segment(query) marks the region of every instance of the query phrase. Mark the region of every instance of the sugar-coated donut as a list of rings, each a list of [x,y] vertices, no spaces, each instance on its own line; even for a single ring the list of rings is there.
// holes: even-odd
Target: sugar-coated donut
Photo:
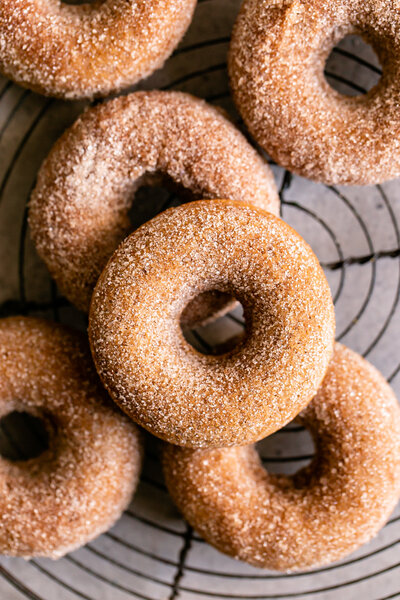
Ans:
[[[118,244],[132,229],[129,214],[135,191],[148,176],[160,175],[189,190],[194,197],[220,197],[246,201],[278,215],[279,200],[272,174],[268,166],[249,144],[244,137],[220,112],[203,101],[183,93],[154,91],[134,93],[88,110],[58,141],[40,170],[37,184],[30,202],[29,222],[37,249],[65,296],[80,309],[88,310],[92,291],[100,273]],[[226,304],[226,297],[207,296],[187,309],[183,321],[192,322],[205,318]]]
[[[334,315],[329,287],[317,259],[311,249],[297,233],[279,218],[245,203],[219,200],[206,200],[189,203],[166,211],[142,226],[121,244],[101,274],[92,298],[89,320],[89,338],[98,372],[112,397],[128,415],[155,435],[169,442],[189,447],[211,447],[250,443],[268,435],[295,417],[315,394],[325,373],[333,349]],[[230,294],[242,303],[246,322],[246,336],[231,352],[218,356],[201,355],[185,341],[180,328],[180,315],[189,301],[199,293],[215,289]]]
[[[236,104],[253,137],[279,164],[300,175],[329,184],[370,184],[382,182],[400,175],[400,13],[391,0],[279,0],[275,2],[264,0],[244,0],[233,33],[229,55],[230,78]],[[324,65],[333,47],[348,34],[359,34],[375,49],[383,68],[383,74],[379,82],[367,94],[355,97],[344,96],[331,88],[324,76]]]
[[[80,334],[55,324],[38,319],[20,317],[0,320],[0,418],[14,411],[27,412],[44,420],[49,436],[49,447],[39,457],[15,463],[0,456],[0,553],[27,558],[38,556],[57,558],[89,541],[110,527],[128,504],[136,486],[141,464],[141,441],[137,427],[117,410],[102,387],[93,366],[87,342]]]
[[[69,5],[59,0],[0,0],[0,71],[18,83],[42,94],[68,99],[88,98],[107,95],[134,83],[161,67],[180,40],[191,21],[197,0],[99,0],[81,5]]]
[[[383,525],[399,499],[400,489],[400,409],[394,394],[379,372],[359,355],[336,343],[334,354],[323,383],[316,396],[299,417],[299,421],[307,427],[313,436],[317,452],[310,465],[291,476],[268,474],[253,446],[207,450],[191,450],[165,445],[163,457],[164,473],[168,489],[185,518],[206,540],[222,552],[260,567],[281,570],[303,570],[340,559],[370,539]]]

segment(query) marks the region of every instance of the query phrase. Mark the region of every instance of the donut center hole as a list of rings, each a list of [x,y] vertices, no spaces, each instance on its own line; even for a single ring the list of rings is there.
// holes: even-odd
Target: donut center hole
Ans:
[[[168,208],[176,204],[176,198],[174,193],[161,185],[144,185],[136,190],[132,204],[129,210],[129,218],[132,230],[133,231]]]
[[[13,411],[0,419],[0,455],[4,458],[13,462],[20,461],[24,461],[38,457],[44,453],[49,447],[49,434],[44,421],[40,418],[33,415],[27,412]]]
[[[293,422],[282,429],[262,440],[257,445],[257,450],[264,466],[269,473],[292,476],[302,469],[308,466],[312,460],[315,454],[315,447],[313,439],[308,430]]]
[[[214,291],[201,294],[192,300],[182,313],[181,324],[182,333],[188,344],[201,354],[217,356],[234,352],[243,342],[246,326],[242,305],[234,297],[219,292]],[[215,316],[221,310],[235,302],[238,304],[231,310],[222,316]],[[193,324],[193,322],[200,321],[202,315],[207,317],[206,323]],[[214,315],[211,309],[215,309]]]
[[[191,191],[176,183],[166,175],[157,173],[153,174],[146,174],[142,179],[134,193],[128,214],[131,226],[131,230],[133,231],[165,210],[172,207],[181,205],[186,202],[198,199]]]
[[[326,62],[324,74],[327,81],[333,89],[343,95],[352,97],[365,95],[373,88],[377,85],[381,77],[381,66],[378,58],[373,48],[360,35],[352,34],[343,38],[332,50]]]

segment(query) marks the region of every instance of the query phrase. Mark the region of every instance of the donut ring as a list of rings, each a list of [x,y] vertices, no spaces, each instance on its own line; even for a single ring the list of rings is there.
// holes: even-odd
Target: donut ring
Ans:
[[[142,226],[121,244],[102,273],[93,294],[89,318],[89,336],[95,364],[103,382],[114,400],[131,418],[155,435],[169,442],[188,447],[213,447],[249,443],[263,438],[294,418],[315,394],[325,373],[333,348],[334,316],[329,287],[318,261],[308,245],[285,223],[271,214],[243,203],[218,200],[195,201],[166,211]],[[199,353],[184,340],[180,326],[180,315],[189,301],[199,293],[212,289],[229,293],[242,303],[247,326],[244,340],[232,351],[220,356],[208,356]]]
[[[14,411],[28,412],[44,421],[49,435],[49,448],[38,457],[23,461],[12,462],[0,456],[0,553],[27,558],[38,556],[57,558],[79,547],[109,528],[128,505],[137,484],[141,463],[141,442],[137,428],[116,409],[102,387],[94,370],[86,340],[77,333],[55,324],[38,319],[20,317],[0,320],[0,418]]]
[[[400,175],[400,111],[400,17],[391,0],[299,0],[271,2],[264,0],[244,0],[233,33],[229,54],[229,74],[236,104],[252,136],[279,164],[300,175],[328,184],[353,184],[362,185],[382,182]],[[383,68],[383,74],[377,85],[364,95],[356,97],[344,96],[332,89],[324,77],[323,68],[331,50],[345,35],[354,33],[361,35],[375,49]]]
[[[66,99],[90,98],[96,96],[104,96],[128,86],[149,75],[163,64],[182,37],[191,21],[196,0],[151,0],[147,1],[127,0],[97,0],[91,4],[69,5],[59,0],[0,0],[0,71],[21,85],[39,93]]]
[[[306,569],[338,560],[372,538],[385,523],[396,504],[400,493],[400,409],[391,389],[375,368],[358,355],[343,346],[336,344],[334,355],[323,383],[315,398],[301,414],[299,420],[313,435],[317,453],[311,464],[290,477],[269,474],[264,468],[253,446],[207,450],[190,450],[171,446],[165,447],[163,454],[164,475],[170,493],[186,520],[212,545],[222,552],[256,566],[284,571]]]
[[[278,215],[279,199],[272,174],[268,166],[248,143],[240,132],[215,109],[203,101],[181,92],[136,92],[88,110],[58,141],[40,170],[37,184],[30,202],[29,222],[36,247],[64,295],[78,308],[87,311],[94,286],[108,259],[121,241],[132,229],[129,214],[135,191],[149,176],[164,175],[196,197],[226,197],[236,200],[245,200]],[[185,323],[204,320],[227,304],[226,295],[218,297],[213,294],[192,304],[183,316]]]

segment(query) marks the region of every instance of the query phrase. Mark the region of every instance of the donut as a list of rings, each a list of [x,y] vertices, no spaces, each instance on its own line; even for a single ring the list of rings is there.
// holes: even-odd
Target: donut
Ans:
[[[217,200],[202,200],[167,210],[142,226],[123,241],[103,271],[93,294],[89,316],[89,339],[98,373],[114,401],[135,421],[163,440],[186,447],[217,447],[254,442],[273,432],[294,418],[315,394],[325,373],[333,350],[334,316],[331,295],[323,272],[312,250],[292,228],[270,213],[241,202]],[[180,327],[180,315],[189,301],[198,294],[210,290],[227,292],[242,303],[247,333],[234,349],[220,356],[200,354],[185,340]]]
[[[163,177],[189,192],[191,197],[200,198],[226,197],[235,200],[244,200],[278,215],[279,200],[272,174],[268,166],[233,125],[220,112],[203,101],[183,93],[154,91],[133,93],[88,110],[58,141],[40,170],[37,183],[30,202],[29,221],[33,239],[38,251],[64,295],[79,309],[87,311],[94,286],[108,259],[120,242],[132,229],[129,212],[134,200],[135,190],[151,178]],[[196,301],[182,317],[185,322],[204,320],[227,304],[227,297],[213,294]]]
[[[14,317],[0,320],[0,419],[13,412],[26,412],[42,420],[47,430],[49,441],[48,448],[40,456],[26,460],[11,461],[0,456],[0,554],[28,558],[39,556],[58,558],[84,544],[109,528],[127,506],[136,487],[141,464],[142,445],[138,430],[115,406],[103,389],[95,372],[86,340],[80,334],[56,324],[33,318]]]
[[[234,28],[229,53],[229,74],[235,102],[252,136],[277,163],[295,173],[326,184],[375,184],[400,176],[400,141],[398,133],[400,128],[400,14],[394,7],[392,0],[299,0],[270,2],[266,0],[244,0]],[[354,97],[343,95],[331,88],[324,75],[325,62],[334,46],[348,34],[358,34],[374,48],[383,68],[383,73],[379,83],[366,94]]]
[[[264,468],[254,446],[214,449],[187,449],[166,445],[163,450],[163,469],[168,490],[185,519],[196,529],[205,540],[222,552],[256,566],[283,571],[305,570],[341,559],[374,536],[384,524],[398,501],[400,492],[400,411],[396,398],[381,374],[362,357],[340,344],[336,344],[333,356],[321,387],[311,402],[297,418],[312,433],[317,453],[310,464],[292,476],[270,474]]]
[[[0,72],[21,85],[41,94],[72,100],[108,95],[134,83],[161,67],[182,37],[191,21],[196,0],[97,0],[80,5],[69,5],[59,0],[0,0]]]

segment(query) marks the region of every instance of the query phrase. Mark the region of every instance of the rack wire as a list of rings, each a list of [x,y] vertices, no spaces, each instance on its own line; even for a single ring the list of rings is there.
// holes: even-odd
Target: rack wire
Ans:
[[[113,529],[85,547],[56,562],[39,558],[29,562],[2,557],[0,561],[0,597],[9,600],[28,598],[35,600],[70,599],[96,600],[159,599],[269,599],[350,600],[362,597],[366,600],[386,600],[400,598],[400,509],[396,510],[377,538],[341,562],[305,573],[282,574],[258,570],[220,555],[205,543],[182,521],[167,494],[160,471],[156,442],[148,436],[145,466],[138,491],[131,506]],[[396,390],[400,392],[400,203],[398,182],[363,189],[316,185],[271,164],[279,183],[283,217],[309,241],[323,264],[335,300],[339,339],[365,356],[381,369]],[[85,320],[60,295],[34,252],[27,226],[27,204],[39,165],[56,139],[83,109],[84,103],[65,103],[41,97],[20,88],[5,79],[0,79],[0,261],[4,271],[0,272],[0,316],[19,314],[39,315],[84,328]],[[226,54],[231,28],[239,3],[227,0],[200,0],[193,23],[185,39],[163,69],[137,87],[171,89],[190,92],[224,108],[243,127],[230,99],[226,70]],[[361,93],[380,76],[379,66],[363,48],[359,54],[354,40],[337,47],[328,65],[327,79],[345,93]],[[267,468],[274,471],[293,472],[311,460],[313,449],[305,429],[292,424],[260,444],[260,453]],[[193,331],[193,342],[207,351],[215,342],[215,334],[209,327]],[[223,330],[237,332],[244,324],[239,310],[223,319]],[[170,195],[162,208],[177,200]]]

